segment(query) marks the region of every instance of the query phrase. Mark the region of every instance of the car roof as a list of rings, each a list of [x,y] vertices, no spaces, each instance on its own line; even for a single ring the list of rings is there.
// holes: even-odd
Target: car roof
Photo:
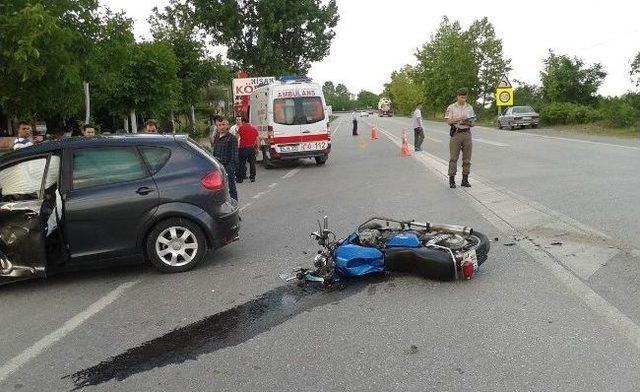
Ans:
[[[186,140],[189,136],[185,134],[117,134],[115,135],[103,135],[92,137],[76,137],[64,138],[58,141],[47,141],[40,144],[12,151],[0,157],[0,165],[10,161],[19,160],[31,156],[38,155],[66,148],[93,147],[115,145],[119,146],[126,145],[136,145],[143,141],[146,143],[162,145],[175,142],[177,140]]]

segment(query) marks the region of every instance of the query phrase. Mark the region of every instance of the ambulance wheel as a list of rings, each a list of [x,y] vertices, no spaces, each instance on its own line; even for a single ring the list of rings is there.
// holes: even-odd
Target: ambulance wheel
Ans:
[[[270,155],[269,148],[263,145],[262,150],[262,155],[263,157],[262,162],[265,168],[268,169],[272,169],[274,166]]]
[[[324,165],[327,162],[328,156],[322,156],[320,157],[315,157],[316,164],[320,165]]]

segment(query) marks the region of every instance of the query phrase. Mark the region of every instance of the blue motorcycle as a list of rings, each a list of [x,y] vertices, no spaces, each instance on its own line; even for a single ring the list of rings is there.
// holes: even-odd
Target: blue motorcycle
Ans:
[[[319,230],[310,234],[311,238],[315,239],[321,247],[314,259],[313,269],[301,268],[294,270],[294,275],[285,279],[289,281],[334,283],[343,278],[354,278],[382,273],[386,271],[415,273],[426,278],[443,281],[462,279],[471,279],[480,266],[486,261],[491,244],[485,235],[466,226],[417,222],[413,220],[402,220],[380,217],[373,217],[359,225],[355,232],[339,242],[336,235],[328,228],[328,219],[325,215],[323,223],[318,222]]]

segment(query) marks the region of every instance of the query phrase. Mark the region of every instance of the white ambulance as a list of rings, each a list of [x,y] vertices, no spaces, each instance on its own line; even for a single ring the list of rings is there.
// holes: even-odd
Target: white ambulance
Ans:
[[[331,146],[328,125],[328,116],[326,104],[322,89],[319,85],[306,78],[296,78],[292,79],[283,79],[257,89],[250,95],[249,122],[259,130],[261,150],[264,165],[269,169],[277,161],[305,158],[314,158],[317,164],[322,165],[327,161]]]

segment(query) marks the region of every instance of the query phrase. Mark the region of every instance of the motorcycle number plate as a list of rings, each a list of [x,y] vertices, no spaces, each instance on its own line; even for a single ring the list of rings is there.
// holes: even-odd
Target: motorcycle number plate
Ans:
[[[473,263],[474,271],[478,271],[478,260],[477,255],[475,249],[469,251],[464,253],[463,260],[469,260]]]

